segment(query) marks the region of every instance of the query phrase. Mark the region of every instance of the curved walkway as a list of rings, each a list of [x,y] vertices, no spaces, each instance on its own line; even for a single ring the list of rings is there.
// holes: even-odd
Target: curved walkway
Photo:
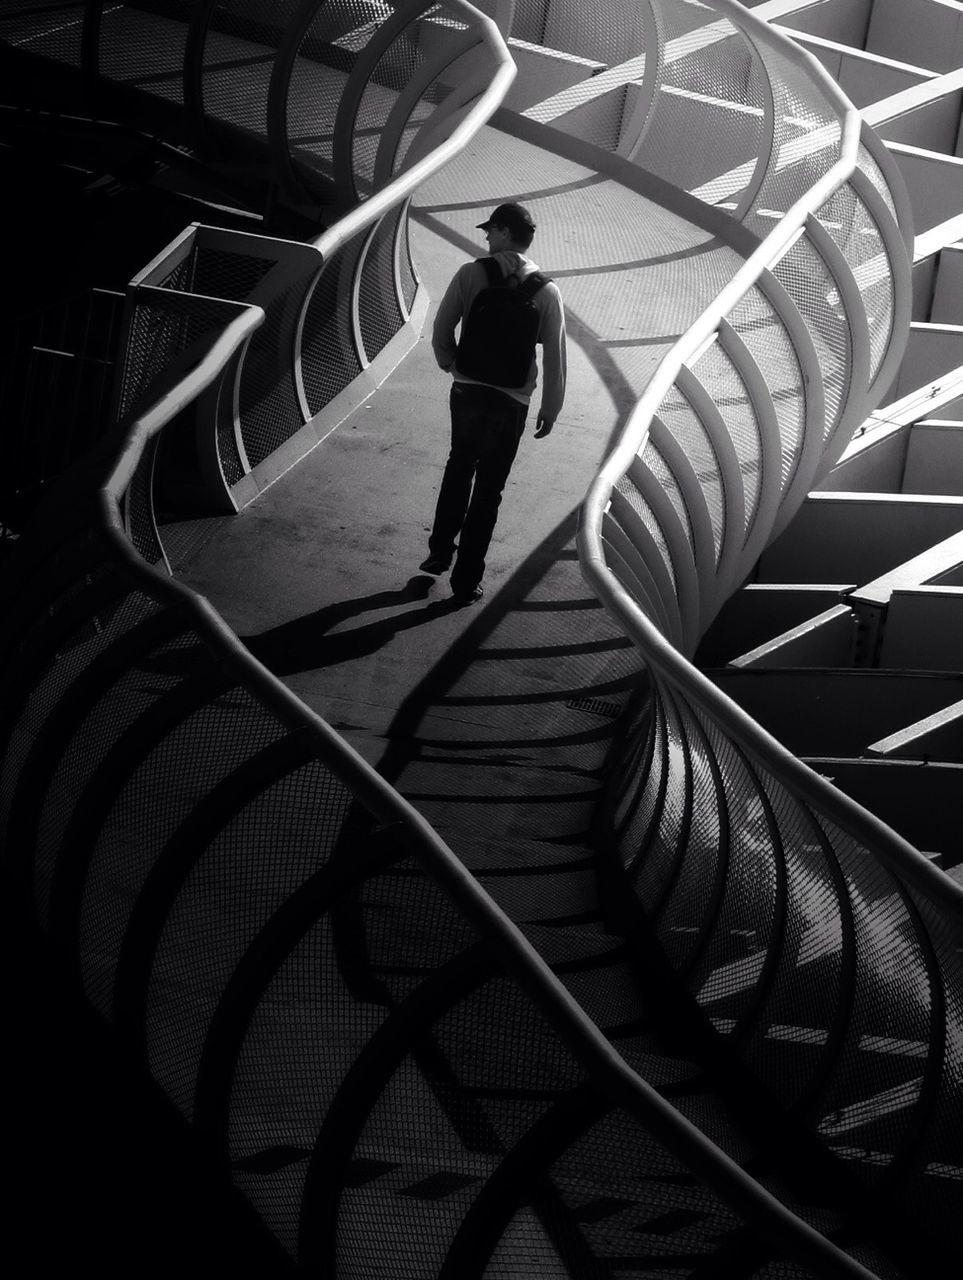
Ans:
[[[564,290],[569,326],[570,376],[567,400],[552,437],[536,442],[528,429],[504,497],[480,606],[453,609],[444,578],[436,582],[418,574],[448,443],[447,377],[433,363],[427,332],[406,360],[365,404],[305,460],[233,520],[215,523],[215,534],[178,569],[181,577],[210,600],[259,657],[371,761],[382,768],[390,734],[397,750],[395,714],[427,677],[439,688],[453,669],[452,646],[465,656],[487,636],[498,651],[516,647],[497,633],[512,626],[530,634],[525,647],[544,649],[545,636],[531,637],[531,609],[524,599],[560,554],[571,562],[572,520],[608,444],[664,350],[692,319],[738,258],[727,248],[641,196],[488,127],[462,158],[421,191],[414,207],[413,250],[417,267],[435,302],[458,264],[485,249],[475,224],[497,202],[512,195],[532,205],[541,224],[532,253]],[[524,693],[528,683],[519,661],[500,663],[501,694]],[[536,660],[541,688],[560,671],[557,653]],[[652,307],[643,315],[629,311],[642,275]],[[573,567],[565,592],[596,608]],[[595,679],[583,669],[573,687],[558,681],[567,701]],[[478,653],[486,681],[492,681],[492,661]],[[679,278],[687,263],[692,263],[689,287]],[[520,606],[527,623],[508,621]]]
[[[433,308],[416,349],[365,404],[303,462],[215,533],[178,573],[212,603],[258,658],[335,728],[409,800],[477,873],[492,867],[496,881],[485,886],[517,917],[499,878],[507,865],[555,868],[562,845],[579,861],[619,710],[638,685],[639,659],[581,579],[574,546],[576,510],[611,440],[667,346],[686,328],[738,259],[732,250],[636,193],[489,127],[461,158],[421,190],[414,205],[413,251],[417,267],[435,304],[457,265],[485,249],[476,225],[495,203],[514,196],[532,206],[540,225],[531,253],[564,291],[569,326],[570,372],[567,399],[552,436],[536,442],[529,425],[502,503],[480,606],[455,608],[446,581],[418,574],[448,445],[448,377],[436,367],[428,341]],[[651,305],[642,315],[629,310],[642,275]],[[575,915],[590,909],[595,897],[586,876]],[[548,876],[538,891],[543,903],[554,902],[558,881]],[[510,892],[529,895],[520,881]]]
[[[733,1155],[751,1149],[790,1180],[785,1199],[793,1207],[861,1202],[857,1183],[829,1165],[789,1112],[766,1101],[736,1065],[704,1042],[682,986],[650,956],[613,934],[601,902],[591,828],[621,707],[646,691],[638,656],[583,583],[574,550],[575,510],[624,413],[628,412],[665,346],[686,328],[731,268],[735,255],[655,204],[488,128],[461,160],[419,195],[414,246],[417,266],[435,300],[457,264],[481,248],[473,227],[493,204],[515,195],[534,206],[542,228],[532,253],[563,288],[571,323],[571,391],[554,433],[545,442],[526,437],[505,497],[481,605],[455,609],[445,585],[418,574],[447,443],[447,378],[435,368],[426,337],[371,399],[307,459],[215,534],[180,570],[263,662],[348,739],[425,817],[523,931],[623,1057]],[[733,916],[730,951],[752,967],[750,921]],[[622,300],[638,294],[641,275],[650,307],[633,315]],[[900,1228],[874,1223],[882,1238]]]

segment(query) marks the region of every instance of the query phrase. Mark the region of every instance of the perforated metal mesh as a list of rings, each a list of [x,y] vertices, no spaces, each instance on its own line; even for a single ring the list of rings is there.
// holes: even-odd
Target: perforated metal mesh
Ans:
[[[442,893],[427,860],[404,856],[318,754],[288,760],[289,729],[194,636],[173,640],[147,631],[174,606],[134,586],[62,629],[15,720],[5,759],[4,809],[34,840],[35,890],[45,922],[79,948],[89,997],[133,1031],[166,1091],[225,1151],[240,1186],[293,1256],[359,1279],[436,1274],[491,1199],[507,1207],[486,1273],[505,1277],[536,1268],[678,1274],[732,1243],[743,1221],[615,1102],[587,1085],[584,1068],[493,956],[487,935]],[[699,1008],[741,1067],[796,1112],[807,1133],[875,1193],[891,1179],[926,1230],[945,1231],[958,1165],[962,1012],[958,939],[932,901],[914,897],[865,845],[798,799],[652,663],[651,700],[636,714],[614,800],[618,857],[682,994]],[[833,161],[840,136],[796,68],[757,48],[707,6],[665,4],[656,100],[641,160],[706,199],[739,209],[760,232]],[[381,5],[329,5],[299,46],[286,111],[295,151],[322,169],[331,162],[333,109],[352,69],[391,12]],[[205,104],[224,123],[265,136],[272,54],[294,1],[270,12],[237,3],[216,6],[206,43]],[[803,239],[775,272],[800,310],[827,381],[827,436],[851,396],[852,328],[830,265]],[[327,265],[307,313],[303,366],[310,400],[321,405],[355,374],[352,304],[360,244]],[[802,446],[804,359],[771,306],[753,295],[732,320],[771,382],[780,427],[783,480],[794,473]],[[424,64],[426,39],[446,28],[432,16],[406,31],[377,61],[349,147],[356,196],[369,189],[399,94]],[[544,929],[540,945],[596,1020],[644,1022],[645,998],[589,927],[565,939]],[[642,57],[647,10],[531,6],[521,16],[523,36],[607,61]],[[851,266],[869,313],[873,367],[882,362],[893,304],[874,272],[882,239],[861,202],[844,190],[819,215]],[[295,295],[282,295],[246,368],[242,400],[255,462],[290,430],[292,392],[272,358]],[[210,322],[186,296],[137,311],[124,402],[127,407]],[[694,366],[721,411],[746,489],[748,524],[758,502],[760,435],[733,359],[715,347]],[[719,448],[688,400],[673,390],[659,411],[701,483],[718,558],[731,532]],[[710,1105],[683,1055],[660,1054],[639,1030],[621,1048],[641,1075],[680,1087],[677,1106],[740,1159],[752,1160],[751,1144]],[[394,227],[384,226],[365,264],[358,301],[365,347],[380,348],[400,318],[390,308]],[[619,487],[678,597],[684,570],[650,504],[627,478]],[[676,246],[689,299],[712,297],[735,255],[695,249],[691,240]],[[220,283],[234,267],[213,255],[184,266],[176,283],[241,297],[264,277],[248,259],[235,285]],[[579,119],[595,140],[619,146],[643,77],[639,63],[613,93],[621,109]],[[612,526],[610,546],[621,576],[660,621],[678,624],[678,601],[660,599]],[[694,514],[654,445],[642,461],[666,492],[691,550]],[[50,604],[37,635],[115,571],[92,563]],[[635,328],[615,358],[629,385],[643,387],[655,357]],[[746,1274],[800,1277],[805,1267],[769,1261],[750,1231]],[[795,1208],[829,1232],[840,1216],[817,1196]],[[139,50],[121,59],[115,44],[114,77],[141,77]],[[775,141],[764,173],[757,164],[769,116]],[[444,97],[445,85],[425,88],[417,119]],[[308,115],[319,68],[325,76],[320,112]],[[611,309],[614,337],[633,300]],[[2,670],[8,694],[24,654]],[[401,157],[415,132],[397,123]],[[585,199],[620,199],[601,183]],[[127,745],[121,773],[105,767]]]
[[[709,433],[687,399],[674,389],[659,408],[659,418],[682,446],[699,480],[713,532],[716,555],[720,554],[726,527],[726,504],[719,461]]]
[[[183,74],[188,24],[194,7],[189,0],[172,0],[165,4],[151,5],[104,4],[100,21],[99,68],[102,75],[138,88],[142,91],[176,103],[183,103]]]
[[[826,404],[824,437],[828,438],[837,426],[850,394],[852,366],[852,338],[836,283],[825,261],[811,244],[804,238],[797,241],[777,265],[773,273],[790,294],[805,320],[817,354]]]
[[[881,196],[895,222],[897,219],[897,208],[890,186],[879,165],[864,143],[860,145],[858,156],[858,168],[872,183],[877,192]]]
[[[126,523],[133,546],[148,564],[154,565],[162,562],[164,554],[156,524],[153,497],[154,468],[158,450],[158,443],[156,439],[149,442],[138,464],[125,498],[124,510]]]
[[[326,265],[306,309],[301,348],[304,385],[310,408],[314,413],[347,386],[362,368],[355,339],[350,287],[363,243],[363,237],[358,236]]]
[[[311,167],[329,174],[333,172],[334,127],[336,114],[357,57],[388,11],[388,6],[367,3],[363,0],[339,0],[335,3],[321,5],[304,32],[292,70],[286,102],[286,126],[288,142],[292,153]]]
[[[367,248],[359,285],[359,314],[363,346],[369,360],[375,357],[398,331],[405,319],[401,310],[398,295],[392,287],[396,278],[395,261],[399,214],[380,221]]]
[[[641,164],[712,204],[733,202],[754,178],[759,156],[763,153],[769,85],[754,50],[728,20],[722,19],[709,7],[660,4],[664,36],[660,44],[657,94],[639,157]],[[678,146],[679,137],[686,137],[685,147]]]
[[[349,170],[339,176],[338,206],[345,207],[371,193],[377,155],[381,154],[382,184],[403,164],[422,127],[454,87],[452,64],[484,86],[488,49],[472,38],[463,12],[435,4],[401,22],[394,8],[377,0],[340,0],[311,9],[290,0],[266,8],[243,0],[221,0],[200,23],[200,95],[207,117],[256,138],[287,189],[291,163],[311,197],[331,205],[335,119],[341,106],[350,107],[351,133],[343,150]],[[310,273],[286,292],[264,292],[275,258],[201,244],[161,282],[168,289],[237,300],[256,296],[266,304],[267,322],[254,337],[244,361],[239,390],[240,430],[249,465],[256,467],[300,429],[304,420],[293,371],[300,356],[312,414],[345,388],[405,324],[418,285],[407,248],[407,207],[382,222],[367,256],[360,257],[361,238],[330,264],[308,307],[302,351],[296,351],[291,318],[312,283]],[[195,6],[174,0],[170,3],[107,6],[100,29],[101,74],[147,93],[180,100],[190,24],[200,22]],[[176,354],[197,337],[211,310],[206,303],[142,306],[131,333],[123,397],[124,412]],[[57,24],[76,35],[77,22],[58,8],[58,18],[35,11],[28,28],[49,58],[66,56],[54,37]],[[228,484],[237,483],[246,471],[227,413],[214,424],[222,468]],[[153,560],[160,552],[146,525],[137,542]],[[139,483],[136,506],[144,511],[150,476]],[[275,108],[268,102],[272,75],[275,79]]]
[[[649,504],[627,476],[617,485],[617,491],[625,497],[645,528],[656,543],[662,562],[674,589],[677,585],[671,553],[660,522],[653,512]]]
[[[14,765],[13,809],[33,792],[33,775],[49,774],[53,784],[38,799],[35,890],[46,922],[59,941],[76,948],[87,995],[134,1037],[167,1095],[222,1148],[240,1188],[287,1251],[308,1269],[332,1260],[341,1277],[426,1276],[477,1256],[472,1232],[509,1188],[503,1227],[482,1233],[490,1275],[511,1275],[511,1260],[592,1259],[594,1267],[621,1268],[630,1254],[646,1272],[672,1259],[689,1266],[744,1233],[745,1221],[648,1131],[645,1122],[587,1081],[586,1065],[562,1040],[511,969],[505,971],[478,916],[474,924],[440,887],[429,862],[404,853],[314,751],[279,720],[197,632],[180,604],[139,588],[92,549],[74,578],[36,619],[34,638],[49,654],[35,692],[26,698],[5,763],[4,793]],[[604,1023],[645,1014],[616,945],[586,931],[574,951],[549,929],[543,946],[557,957],[567,985]],[[692,1064],[664,1056],[650,1036],[635,1035],[623,1047],[636,1068],[668,1083],[692,1076]],[[714,835],[713,821],[689,811],[688,842]],[[6,700],[19,675],[7,665],[2,693]],[[695,772],[705,776],[710,756],[703,748]],[[115,607],[100,609],[106,584]],[[601,962],[608,981],[591,980]]]
[[[120,418],[126,417],[134,404],[151,394],[151,388],[157,386],[171,363],[181,354],[207,337],[213,341],[237,312],[235,307],[226,306],[216,298],[200,298],[174,291],[163,292],[152,290],[137,294],[126,339],[126,356],[120,395]]]
[[[820,222],[830,233],[843,253],[853,272],[869,329],[870,355],[870,382],[874,378],[891,343],[895,301],[894,286],[891,266],[877,222],[850,185],[839,190],[819,212]]]
[[[205,33],[201,90],[204,113],[212,119],[259,138],[266,138],[268,131],[268,94],[276,51],[284,37],[284,31],[297,9],[296,0],[279,0],[269,6],[252,5],[249,0],[220,0],[214,5]]]
[[[743,535],[751,526],[757,510],[762,466],[762,444],[756,414],[747,389],[737,367],[717,341],[701,355],[692,370],[720,412],[737,457],[744,499],[744,521],[742,530],[733,531],[733,536]]]
[[[389,119],[398,97],[408,84],[421,78],[426,60],[419,41],[420,26],[408,27],[379,59],[358,101],[353,135],[351,180],[354,186],[355,198],[360,198],[377,184],[382,185],[394,168],[394,157],[390,149],[392,140],[386,134]],[[386,171],[380,175],[375,174],[382,142],[389,146]],[[448,91],[441,83],[426,91],[429,101],[439,100]]]
[[[798,354],[775,310],[758,289],[753,288],[728,317],[729,322],[754,357],[759,368],[765,371],[766,381],[779,427],[781,457],[781,478],[784,489],[789,484],[794,474],[802,447],[807,413],[807,389]]]
[[[0,7],[0,39],[15,48],[22,48],[35,55],[46,56],[77,67],[81,66],[81,41],[86,4],[62,4],[52,0],[40,0],[37,4],[23,5],[17,0],[5,0]]]
[[[650,441],[645,451],[644,458],[645,465],[651,472],[662,491],[668,496],[677,515],[689,546],[690,553],[695,557],[695,541],[689,511],[676,478],[657,447]]]
[[[898,1179],[901,1192],[941,1234],[950,1186],[961,1177],[956,1163],[945,1159],[941,1125],[961,1106],[959,1080],[936,1066],[946,1052],[954,1063],[959,1056],[958,948],[931,902],[921,903],[855,836],[803,806],[759,761],[748,758],[678,688],[657,680],[653,716],[639,719],[638,735],[654,734],[654,748],[641,790],[627,778],[637,812],[620,796],[617,835],[624,864],[672,965],[744,1066],[787,1106],[801,1109],[818,1140],[843,1163],[858,1185],[876,1187]]]

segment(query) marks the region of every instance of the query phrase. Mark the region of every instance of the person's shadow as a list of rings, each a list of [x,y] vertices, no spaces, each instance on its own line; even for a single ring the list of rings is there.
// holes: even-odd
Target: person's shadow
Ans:
[[[402,588],[329,604],[314,612],[253,636],[240,637],[247,649],[275,675],[281,676],[327,667],[373,654],[399,632],[419,626],[459,608],[459,603],[450,597],[430,603],[420,610],[403,612],[333,635],[328,634],[332,628],[348,619],[378,610],[426,599],[434,583],[432,578],[416,574]]]

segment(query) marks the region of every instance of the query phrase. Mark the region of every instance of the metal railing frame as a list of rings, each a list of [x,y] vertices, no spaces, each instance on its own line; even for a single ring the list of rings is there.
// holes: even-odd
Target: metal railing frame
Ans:
[[[206,602],[183,586],[154,571],[136,555],[124,530],[120,505],[147,448],[174,416],[214,387],[227,369],[240,367],[246,345],[264,319],[264,309],[250,306],[223,332],[193,370],[131,421],[124,444],[98,499],[115,556],[146,593],[189,611],[199,635],[241,671],[247,688],[286,723],[308,730],[321,758],[383,823],[391,826],[472,923],[501,952],[507,966],[600,1086],[753,1221],[794,1255],[831,1276],[869,1277],[869,1272],[805,1224],[759,1186],[631,1070],[529,944],[428,824],[337,735],[254,659]],[[913,889],[957,915],[963,908],[963,891],[877,822],[812,773],[691,668],[608,571],[598,529],[619,477],[640,453],[659,405],[692,355],[719,333],[730,343],[725,317],[750,288],[759,282],[854,167],[859,124],[847,112],[842,156],[817,185],[795,204],[663,362],[586,499],[578,538],[583,569],[589,582],[655,668],[709,714],[752,759],[760,760],[789,790],[880,851],[882,857]],[[474,112],[454,129],[447,147],[417,161],[312,243],[321,264],[403,202],[474,133],[478,118]],[[665,579],[653,587],[672,617],[671,584]],[[719,8],[739,11],[741,23],[752,16],[729,0],[714,0]],[[694,602],[688,601],[683,633],[693,626]],[[497,77],[502,93],[514,72]]]
[[[801,801],[830,817],[840,827],[868,845],[892,872],[957,918],[963,920],[963,888],[948,878],[900,836],[795,757],[701,673],[669,641],[608,567],[602,533],[603,520],[620,478],[641,454],[660,405],[696,353],[714,339],[733,308],[808,228],[820,208],[855,172],[862,133],[861,118],[816,60],[732,0],[712,0],[715,6],[731,14],[734,21],[751,27],[761,39],[778,43],[784,55],[812,72],[830,99],[838,104],[842,119],[841,155],[809,191],[800,197],[682,337],[666,353],[589,489],[581,509],[577,539],[582,573],[601,601],[638,646],[646,660],[702,710],[753,759],[760,762]],[[842,416],[854,427],[855,410]],[[864,395],[858,411],[865,416]],[[845,447],[846,439],[838,439],[838,449]]]
[[[424,88],[445,75],[446,68],[475,48],[484,48],[493,73],[488,77],[472,77],[457,86],[418,127],[415,145],[397,168],[398,148],[418,95],[401,95],[402,109],[393,112],[379,149],[376,188],[334,223],[306,242],[285,241],[195,224],[159,253],[130,283],[127,304],[128,317],[136,307],[139,293],[152,286],[161,288],[175,266],[195,250],[212,247],[244,256],[262,254],[276,263],[246,300],[269,311],[284,306],[280,341],[287,354],[278,361],[279,374],[288,369],[293,380],[291,395],[301,417],[290,433],[309,427],[326,406],[309,403],[302,357],[304,335],[312,301],[325,273],[354,242],[358,247],[349,276],[338,284],[350,322],[349,331],[358,373],[369,367],[373,356],[366,350],[361,324],[361,287],[369,250],[382,219],[397,215],[392,256],[395,269],[394,290],[401,326],[411,321],[400,278],[401,256],[407,252],[407,204],[416,188],[459,153],[500,104],[517,71],[493,20],[461,0],[448,0],[449,8],[464,15],[466,31],[455,45],[442,46],[426,64],[418,83]],[[233,440],[245,479],[229,484],[218,456],[219,434],[214,417],[199,434],[202,468],[213,502],[225,511],[233,511],[256,494],[259,487],[248,480],[254,472],[237,409],[244,368],[243,354],[224,373],[233,383],[208,398],[223,412],[234,406]],[[395,38],[426,10],[425,0],[410,0],[390,17],[388,32],[378,32],[352,70],[338,114],[343,142],[345,163],[350,164],[354,121],[369,75]],[[285,44],[284,81],[275,91],[275,108],[282,111],[300,40],[318,8],[302,5],[301,24]],[[192,31],[199,32],[211,15],[202,7],[192,17]],[[203,38],[194,35],[199,65],[203,67]],[[154,540],[162,553],[162,542],[154,521]],[[278,124],[273,133],[286,138],[286,131]],[[317,439],[307,439],[302,449],[311,448]]]
[[[194,632],[228,664],[258,701],[287,726],[305,731],[322,761],[417,860],[489,945],[606,1097],[633,1117],[780,1249],[835,1280],[872,1280],[872,1273],[811,1227],[768,1192],[633,1070],[521,932],[419,812],[390,786],[348,743],[248,652],[212,606],[189,588],[146,564],[129,542],[122,513],[123,498],[147,447],[179,412],[213,385],[263,321],[263,312],[252,307],[225,329],[194,369],[133,421],[98,493],[98,512],[117,563],[145,595],[187,613]]]

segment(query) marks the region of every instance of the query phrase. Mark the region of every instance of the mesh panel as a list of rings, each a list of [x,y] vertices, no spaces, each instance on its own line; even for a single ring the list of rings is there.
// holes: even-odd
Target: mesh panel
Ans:
[[[60,4],[42,0],[39,4],[8,3],[5,7],[13,10],[7,13],[0,12],[0,33],[5,43],[15,48],[23,48],[36,56],[45,56],[76,67],[81,66],[81,40],[86,4]]]
[[[254,334],[245,356],[239,391],[239,417],[245,448],[250,465],[254,467],[289,439],[302,426],[304,420],[295,389],[290,330],[286,323],[285,306],[300,300],[301,288],[298,284],[272,300],[264,322]]]
[[[108,5],[103,6],[99,47],[99,63],[101,74],[111,79],[127,83],[149,93],[177,103],[183,102],[183,69],[188,25],[194,6],[187,0],[173,0],[157,8],[161,12],[149,12],[150,6]]]
[[[405,29],[379,61],[365,87],[356,112],[352,151],[352,171],[350,179],[357,197],[367,194],[375,184],[375,171],[378,152],[389,116],[399,95],[410,82],[420,75],[426,57],[419,47],[418,25]],[[427,92],[427,102],[440,101],[448,91],[437,82]],[[394,170],[395,158],[390,157],[390,170]],[[381,175],[379,185],[383,185],[386,175]]]
[[[291,74],[286,107],[286,126],[290,152],[311,167],[330,175],[333,171],[334,122],[350,71],[357,56],[378,25],[372,18],[377,10],[384,16],[388,6],[366,3],[362,0],[339,0],[320,7],[304,33]]]
[[[367,358],[371,360],[378,354],[405,322],[392,286],[394,279],[395,239],[398,217],[384,219],[378,226],[364,259],[360,280],[359,317],[363,343]]]
[[[213,118],[250,134],[263,138],[267,133],[267,97],[275,54],[286,27],[297,10],[297,0],[274,0],[270,6],[252,6],[249,0],[218,0],[213,9],[204,44],[202,91],[204,112]]]
[[[176,356],[207,335],[213,340],[218,336],[227,320],[235,317],[237,308],[223,305],[216,299],[195,297],[175,292],[163,293],[138,291],[127,337],[126,359],[121,394],[120,417],[126,416],[136,401],[147,395],[153,383],[159,379]]]
[[[756,415],[741,376],[730,358],[717,341],[700,356],[695,370],[696,375],[721,413],[726,426],[728,436],[734,446],[742,479],[745,504],[745,531],[751,528],[758,502],[762,463],[762,447]]]
[[[872,183],[874,187],[885,203],[895,221],[897,217],[897,211],[894,199],[888,183],[879,165],[865,145],[861,144],[858,153],[858,168]]]
[[[788,333],[771,306],[757,289],[752,289],[727,318],[766,376],[766,383],[774,405],[779,431],[782,462],[781,475],[783,490],[789,485],[794,474],[802,447],[806,417],[806,385],[799,359]]]
[[[736,197],[753,173],[761,148],[768,83],[753,49],[728,21],[719,19],[711,9],[671,5],[662,7],[665,35],[661,50],[659,86],[654,110],[639,159],[649,169],[711,203],[724,203]],[[685,147],[677,145],[680,137],[686,137]]]
[[[645,842],[641,858],[634,843],[627,844],[626,855],[632,867],[633,888],[646,911],[657,912],[665,894],[671,887],[680,861],[679,855],[690,820],[691,796],[687,774],[687,747],[680,733],[674,705],[665,695],[657,698],[654,709],[657,720],[657,737],[647,796],[640,817],[645,823],[643,834]],[[651,780],[656,782],[654,793]]]
[[[777,265],[773,273],[790,294],[805,319],[816,348],[824,389],[826,408],[825,437],[829,438],[837,424],[848,394],[852,367],[851,335],[834,280],[825,263],[807,239],[799,239]]]
[[[239,452],[234,419],[228,420],[224,414],[219,416],[217,427],[217,453],[224,480],[230,486],[237,484],[247,472]]]
[[[660,523],[645,498],[641,495],[628,477],[623,477],[616,486],[619,493],[628,500],[629,504],[640,518],[643,524],[656,543],[662,561],[674,589],[676,585],[676,576],[668,545]]]
[[[400,239],[397,264],[399,272],[401,293],[406,314],[410,315],[414,303],[418,282],[418,278],[412,261],[410,243],[408,208],[407,203],[404,212],[400,217]]]
[[[678,517],[687,539],[690,551],[694,560],[694,537],[688,510],[676,480],[656,446],[650,442],[645,450],[644,463],[658,482],[661,488],[669,498]]]
[[[360,372],[361,366],[352,337],[353,331],[350,289],[362,237],[356,237],[332,260],[327,263],[307,307],[302,338],[302,370],[305,390],[311,412],[316,413],[346,386]]]
[[[864,1185],[881,1187],[898,1177],[903,1202],[918,1206],[934,1231],[946,1240],[953,1190],[962,1174],[942,1143],[947,1118],[960,1103],[959,996],[959,949],[930,904],[921,909],[864,845],[825,819],[817,820],[765,770],[751,764],[712,722],[655,680],[656,716],[665,723],[667,754],[658,736],[646,777],[634,786],[646,852],[633,871],[635,893],[649,912],[656,911],[662,948],[709,1016],[749,1072],[809,1123],[814,1136]],[[631,822],[619,839],[623,861],[631,866],[640,832]],[[864,1263],[889,1275],[891,1263],[863,1250]],[[664,776],[666,800],[656,799]]]
[[[147,883],[171,840],[190,851],[189,837],[177,830],[215,787],[229,785],[232,774],[261,748],[283,737],[283,730],[239,690],[224,690],[211,673],[206,690],[199,688],[156,741],[145,744],[142,757],[131,762],[130,774],[117,782],[117,796],[99,834],[85,885],[81,941],[84,954],[96,959],[86,974],[88,997],[109,1014],[113,972],[134,904],[143,906],[164,892]],[[202,961],[195,940],[172,943],[159,949],[157,962],[164,975],[156,984],[175,983],[178,957],[183,967],[179,981],[200,990],[214,979],[215,934],[228,931],[224,879],[229,861],[239,876],[262,855],[257,838],[266,839],[256,817],[260,796],[250,801],[239,786],[233,805],[244,813],[226,822],[226,830],[213,839],[211,851],[191,877],[184,871],[182,891],[188,902],[198,897],[219,901],[220,925],[213,907],[204,946],[209,952]],[[189,638],[178,647],[159,652],[156,659],[170,670],[169,687],[175,693],[184,693],[187,681],[197,682],[199,651]],[[285,869],[297,860],[296,851],[280,843],[297,815],[273,819]],[[165,700],[160,690],[155,701],[136,708],[142,716]],[[177,921],[188,913],[176,907],[168,927],[176,931]],[[246,853],[239,837],[251,836],[251,850]],[[204,963],[205,977],[201,982],[197,968]]]
[[[125,496],[125,507],[126,523],[133,546],[148,564],[154,565],[163,561],[163,551],[159,538],[153,506],[153,476],[159,441],[155,438],[149,442],[140,459]]]
[[[696,1268],[741,1221],[683,1167],[661,1143],[617,1111],[592,1124],[551,1166],[550,1177],[558,1199],[549,1220],[557,1233],[564,1220],[562,1205],[575,1215],[594,1255],[621,1262],[617,1271],[638,1275],[667,1275]]]
[[[688,820],[674,853],[679,868],[672,882],[670,895],[660,909],[658,930],[663,946],[675,965],[684,967],[698,941],[701,923],[714,915],[713,904],[724,869],[729,841],[723,839],[719,793],[710,755],[700,734],[692,732],[691,721],[683,714],[676,729],[686,745],[685,752],[675,752],[673,778],[668,785],[670,791],[682,784],[688,807]]]
[[[774,98],[774,162],[769,168],[754,204],[755,210],[784,212],[838,159],[841,136],[841,125],[836,113],[814,88],[805,71],[775,51],[766,50],[766,63]]]
[[[542,29],[537,34],[522,35],[518,18],[511,34],[551,48],[600,62],[607,66],[612,66],[636,54],[644,43],[643,7],[631,0],[614,0],[604,5],[589,3],[581,5],[546,5]],[[525,30],[531,31],[534,24],[529,16]],[[538,13],[538,4],[517,7],[527,9],[531,7]]]
[[[870,332],[870,381],[875,376],[891,340],[895,299],[891,268],[878,225],[861,199],[848,184],[840,189],[819,211],[820,222],[830,232],[852,270],[858,286]]]
[[[708,432],[687,401],[676,389],[660,406],[659,418],[682,446],[700,481],[712,527],[716,556],[720,554],[726,526],[726,504],[719,463]]]
[[[233,252],[201,243],[197,249],[190,287],[194,293],[239,301],[249,300],[259,285],[276,265],[276,259],[272,257],[259,257],[249,253]]]
[[[228,321],[237,315],[237,307],[217,299],[172,291],[166,293],[139,291],[129,326],[120,402],[121,418],[147,406],[154,384],[161,381],[169,365],[182,353],[209,334],[213,342]],[[125,499],[126,517],[134,546],[149,564],[157,564],[164,556],[158,539],[153,510],[153,469],[158,443],[156,436],[142,455]],[[216,425],[227,483],[237,482],[243,472],[233,433],[233,422],[222,417]],[[185,287],[195,274],[195,263],[181,264],[177,274],[177,283]],[[166,427],[172,432],[178,429],[178,419]]]

